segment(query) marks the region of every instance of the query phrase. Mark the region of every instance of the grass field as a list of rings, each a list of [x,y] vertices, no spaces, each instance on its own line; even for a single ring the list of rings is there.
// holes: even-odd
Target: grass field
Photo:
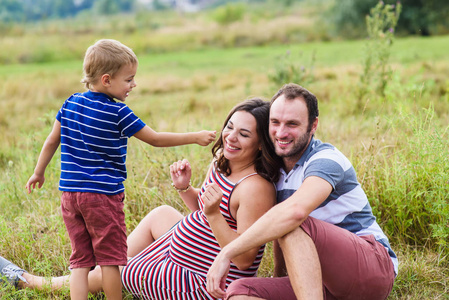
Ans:
[[[140,64],[136,80],[138,85],[127,100],[127,104],[154,130],[180,132],[203,129],[219,130],[226,115],[233,105],[251,96],[260,96],[268,100],[280,86],[269,78],[283,68],[294,65],[304,70],[304,85],[318,96],[320,108],[320,122],[316,137],[335,145],[350,158],[367,193],[379,222],[389,237],[400,261],[400,271],[389,299],[448,299],[449,279],[448,247],[449,189],[448,135],[449,125],[449,67],[448,36],[428,38],[406,38],[396,40],[392,47],[390,63],[392,74],[383,97],[372,93],[363,99],[357,99],[365,41],[326,42],[220,49],[207,49],[138,55]],[[47,170],[45,187],[28,195],[23,186],[32,173],[42,145],[51,127],[57,110],[70,94],[81,91],[82,62],[81,58],[41,63],[0,65],[0,171],[0,253],[32,273],[47,276],[67,274],[70,245],[59,210],[59,194],[57,187],[59,176],[59,158],[55,156]],[[146,213],[158,205],[168,204],[187,212],[177,195],[170,187],[169,164],[181,158],[188,158],[193,164],[193,183],[199,186],[211,157],[210,147],[186,146],[166,149],[149,147],[131,138],[127,162],[128,169],[126,209],[128,231],[132,230]],[[67,299],[68,292],[16,290],[0,286],[1,299]],[[267,254],[259,276],[270,276],[272,264]]]

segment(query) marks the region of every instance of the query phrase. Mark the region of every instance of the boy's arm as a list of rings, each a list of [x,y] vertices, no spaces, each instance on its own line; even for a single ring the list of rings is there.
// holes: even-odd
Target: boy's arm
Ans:
[[[36,187],[36,183],[38,183],[38,188],[41,188],[44,183],[45,179],[44,173],[46,168],[60,144],[61,127],[61,123],[57,120],[55,120],[52,131],[51,132],[44,143],[43,147],[39,156],[38,161],[35,168],[34,173],[27,182],[26,187],[29,193]]]
[[[140,140],[149,144],[156,147],[168,147],[192,144],[196,143],[202,146],[206,146],[215,140],[216,135],[216,131],[207,131],[205,130],[197,132],[181,133],[161,132],[157,132],[152,129],[147,125],[133,135]]]

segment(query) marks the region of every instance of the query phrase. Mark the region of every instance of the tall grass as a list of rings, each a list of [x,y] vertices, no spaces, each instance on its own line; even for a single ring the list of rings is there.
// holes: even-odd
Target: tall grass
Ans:
[[[403,243],[423,246],[428,245],[439,252],[444,262],[449,254],[447,244],[449,233],[448,221],[449,217],[449,172],[449,161],[447,157],[449,147],[448,136],[449,127],[440,127],[435,119],[434,111],[432,107],[410,114],[402,112],[399,106],[396,118],[383,120],[389,123],[389,129],[387,133],[382,133],[368,150],[371,154],[368,161],[364,161],[361,169],[365,172],[364,185],[370,196],[370,200],[389,235],[394,243]],[[382,135],[388,134],[396,138],[393,143],[385,143]]]

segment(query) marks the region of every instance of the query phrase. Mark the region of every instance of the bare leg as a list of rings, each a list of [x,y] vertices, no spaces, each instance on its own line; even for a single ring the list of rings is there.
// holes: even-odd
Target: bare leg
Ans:
[[[94,270],[90,271],[88,277],[88,284],[89,292],[93,294],[99,293],[99,292],[103,291],[103,284],[102,279],[103,281],[102,271],[100,266],[96,266]]]
[[[163,205],[152,210],[146,215],[128,237],[127,241],[128,245],[128,257],[132,257],[136,255],[152,243],[158,238],[164,234],[179,221],[183,218],[183,215],[174,208],[167,205]]]
[[[84,300],[88,298],[88,274],[90,270],[90,268],[77,268],[72,270],[72,274],[70,280],[70,295],[72,300]]]
[[[57,277],[46,277],[38,276],[31,274],[27,273],[23,273],[23,277],[27,280],[28,284],[22,281],[19,281],[18,286],[20,288],[27,288],[39,290],[51,289],[52,290],[59,290],[63,288],[69,288],[70,284],[70,275],[61,276]],[[94,294],[102,291],[102,279],[101,270],[98,265],[94,270],[90,271],[88,275],[89,291]]]
[[[122,287],[120,273],[118,266],[101,266],[103,288],[106,296],[108,300],[122,300]]]
[[[290,280],[297,299],[323,299],[323,290],[321,268],[315,245],[310,237],[301,228],[297,228],[279,240],[282,250]]]
[[[128,237],[127,241],[128,245],[128,257],[133,257],[148,246],[172,227],[183,218],[183,215],[175,209],[167,205],[163,205],[154,209],[145,216],[138,225]],[[28,288],[41,290],[49,288],[52,290],[57,290],[65,287],[69,287],[69,283],[70,275],[49,278],[33,275],[28,273],[24,273],[23,276],[28,282],[28,284],[19,280],[19,288]],[[88,274],[88,291],[94,294],[103,290],[102,286],[102,273],[100,267],[98,266]]]
[[[69,281],[70,275],[49,278],[45,277],[37,276],[27,273],[23,273],[23,277],[29,282],[26,283],[20,280],[18,284],[19,288],[29,288],[33,289],[42,290],[48,288],[52,290],[57,290],[65,287],[69,287]]]

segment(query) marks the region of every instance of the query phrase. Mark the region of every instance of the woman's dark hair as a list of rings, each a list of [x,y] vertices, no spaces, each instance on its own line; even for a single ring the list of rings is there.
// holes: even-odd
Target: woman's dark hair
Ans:
[[[217,170],[227,176],[231,175],[231,171],[229,165],[229,161],[225,158],[222,150],[223,148],[222,131],[227,125],[229,120],[236,111],[244,111],[253,115],[256,121],[256,130],[261,144],[261,148],[254,162],[256,172],[264,178],[270,181],[275,182],[279,179],[280,169],[282,162],[281,158],[276,155],[272,142],[270,141],[268,132],[270,103],[259,98],[253,98],[244,101],[234,107],[228,115],[224,123],[219,137],[212,148],[212,153],[217,162]]]

